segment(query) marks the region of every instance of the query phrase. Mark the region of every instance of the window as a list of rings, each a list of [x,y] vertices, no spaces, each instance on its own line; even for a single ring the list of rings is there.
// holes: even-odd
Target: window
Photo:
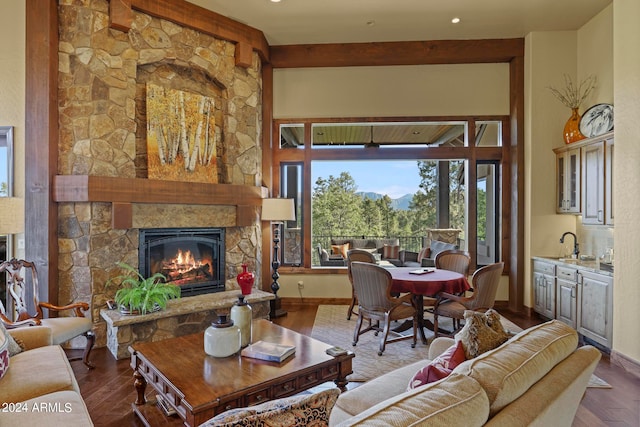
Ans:
[[[503,131],[509,128],[507,116],[478,118],[460,117],[444,120],[413,119],[399,120],[338,119],[314,120],[275,120],[276,128],[280,130],[280,145],[273,151],[274,181],[279,183],[281,195],[296,199],[297,224],[287,224],[289,234],[283,266],[319,267],[320,247],[330,252],[332,238],[400,238],[402,249],[417,251],[421,248],[426,228],[457,228],[461,230],[459,244],[471,254],[473,267],[504,259],[507,248],[500,246],[502,231],[509,225],[501,223],[503,192],[507,191],[501,177],[502,166],[508,162],[508,150],[502,150]],[[404,175],[399,168],[413,169],[413,175]],[[398,191],[389,190],[399,180]],[[466,185],[475,180],[477,185]],[[304,211],[309,217],[303,219]]]

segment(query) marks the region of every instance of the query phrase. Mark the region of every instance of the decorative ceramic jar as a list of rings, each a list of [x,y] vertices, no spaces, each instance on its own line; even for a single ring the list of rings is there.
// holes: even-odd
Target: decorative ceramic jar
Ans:
[[[240,329],[236,326],[232,320],[228,320],[226,315],[221,315],[216,322],[212,323],[206,330],[204,336],[204,349],[205,353],[214,357],[227,357],[235,354],[241,349],[241,338]]]
[[[251,343],[252,335],[252,308],[244,299],[244,295],[240,295],[238,300],[231,309],[231,319],[240,330],[241,340],[241,347],[245,347]]]
[[[242,264],[243,271],[237,275],[236,279],[241,289],[243,295],[248,295],[251,293],[252,289],[255,279],[255,274],[247,270],[247,264]]]
[[[572,108],[572,113],[570,117],[567,121],[564,127],[564,132],[563,132],[565,143],[569,144],[586,138],[580,131],[580,121],[581,117],[578,111],[578,108]]]

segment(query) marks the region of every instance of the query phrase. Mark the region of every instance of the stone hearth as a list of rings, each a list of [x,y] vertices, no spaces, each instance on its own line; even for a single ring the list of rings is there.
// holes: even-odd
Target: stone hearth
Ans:
[[[165,310],[143,315],[123,315],[117,310],[101,309],[100,314],[107,324],[107,346],[116,359],[130,358],[128,347],[135,342],[155,341],[204,331],[219,315],[229,314],[231,306],[238,300],[239,291],[225,291],[217,293],[201,295],[174,300],[170,300]],[[255,290],[244,299],[251,305],[253,318],[269,318],[270,300],[274,299],[273,294],[259,290]]]

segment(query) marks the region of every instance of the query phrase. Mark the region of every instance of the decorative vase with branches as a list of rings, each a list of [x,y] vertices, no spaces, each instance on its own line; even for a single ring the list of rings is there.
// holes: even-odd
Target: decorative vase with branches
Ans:
[[[569,75],[565,74],[564,79],[565,84],[563,88],[558,89],[553,87],[548,87],[552,94],[564,105],[568,107],[572,110],[572,114],[566,123],[564,129],[564,142],[568,144],[586,138],[580,131],[579,126],[581,117],[579,113],[580,106],[596,87],[597,81],[597,77],[593,75],[588,76],[578,84],[574,83]]]

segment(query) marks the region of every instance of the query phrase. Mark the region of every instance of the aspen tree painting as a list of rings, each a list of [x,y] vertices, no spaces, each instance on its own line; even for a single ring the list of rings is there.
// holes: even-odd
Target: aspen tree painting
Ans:
[[[217,174],[214,109],[214,99],[197,94],[163,87],[147,83],[147,140],[148,178],[167,180],[197,182],[217,183]]]

